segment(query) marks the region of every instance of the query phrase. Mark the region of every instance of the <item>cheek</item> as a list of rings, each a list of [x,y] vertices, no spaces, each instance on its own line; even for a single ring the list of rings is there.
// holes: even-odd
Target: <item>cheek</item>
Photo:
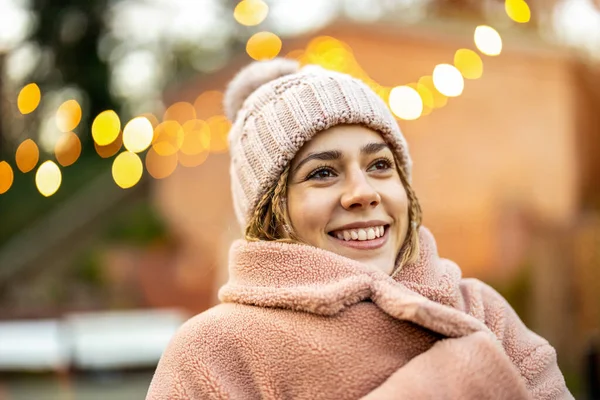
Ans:
[[[408,223],[408,199],[406,191],[400,180],[397,181],[399,182],[393,181],[386,182],[380,189],[380,194],[384,202],[384,206],[389,214],[398,222]]]
[[[317,235],[323,232],[330,221],[336,206],[335,198],[326,189],[302,188],[296,188],[288,192],[288,212],[293,227],[298,236],[309,241],[312,236]]]

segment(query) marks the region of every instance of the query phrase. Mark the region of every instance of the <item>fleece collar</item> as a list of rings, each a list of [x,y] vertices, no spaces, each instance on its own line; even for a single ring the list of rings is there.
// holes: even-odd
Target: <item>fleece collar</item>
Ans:
[[[219,300],[256,306],[282,308],[322,315],[334,315],[359,302],[369,299],[385,312],[394,318],[411,321],[448,337],[461,337],[477,331],[490,331],[482,322],[457,309],[463,304],[460,289],[461,271],[453,262],[439,258],[435,241],[430,231],[422,226],[419,231],[420,243],[420,254],[416,262],[406,265],[393,277],[359,262],[309,245],[261,241],[251,242],[240,240],[234,242],[230,250],[229,282],[219,290]]]

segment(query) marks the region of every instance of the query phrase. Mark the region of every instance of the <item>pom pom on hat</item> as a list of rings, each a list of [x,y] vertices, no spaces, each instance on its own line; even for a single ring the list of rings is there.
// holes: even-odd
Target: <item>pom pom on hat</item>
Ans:
[[[298,72],[300,68],[298,61],[281,58],[277,58],[267,61],[257,61],[250,64],[238,73],[229,84],[224,97],[224,106],[227,117],[233,122],[237,114],[243,105],[245,100],[257,89],[261,86],[280,77]]]

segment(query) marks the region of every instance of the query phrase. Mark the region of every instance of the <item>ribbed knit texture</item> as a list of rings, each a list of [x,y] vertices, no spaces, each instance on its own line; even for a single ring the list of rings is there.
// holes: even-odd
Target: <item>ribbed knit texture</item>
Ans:
[[[229,86],[226,96],[226,107],[234,121],[229,136],[231,159],[231,181],[235,212],[241,226],[245,227],[260,199],[276,183],[284,169],[304,144],[319,132],[339,124],[360,124],[379,132],[395,153],[409,180],[411,175],[411,162],[406,141],[393,116],[381,98],[362,82],[348,75],[326,70],[312,64],[292,73],[295,64],[288,60],[276,59],[268,62],[256,62],[242,70]],[[251,90],[250,95],[242,102],[240,96],[244,96]],[[268,80],[261,82],[261,78]]]

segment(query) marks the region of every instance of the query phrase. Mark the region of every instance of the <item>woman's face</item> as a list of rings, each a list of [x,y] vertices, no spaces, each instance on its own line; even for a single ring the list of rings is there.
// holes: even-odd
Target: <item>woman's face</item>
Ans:
[[[321,132],[303,146],[292,162],[288,182],[287,206],[291,224],[298,238],[303,242],[373,266],[389,274],[393,271],[395,261],[406,236],[408,221],[408,202],[407,195],[395,166],[393,154],[379,134],[365,127],[354,125],[339,125]]]

